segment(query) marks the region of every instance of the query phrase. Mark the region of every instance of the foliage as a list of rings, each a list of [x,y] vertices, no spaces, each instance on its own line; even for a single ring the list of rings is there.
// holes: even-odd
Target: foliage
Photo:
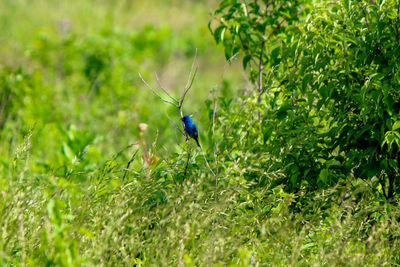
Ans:
[[[222,41],[226,51],[244,51],[243,67],[249,69],[251,80],[259,87],[259,97],[264,99],[258,107],[263,115],[260,125],[267,151],[272,155],[272,164],[278,168],[285,166],[286,179],[284,183],[291,189],[298,190],[304,186],[313,189],[335,184],[347,176],[378,180],[373,186],[390,200],[398,190],[399,172],[398,147],[399,125],[398,121],[399,79],[398,72],[400,51],[399,44],[399,10],[396,1],[323,1],[315,3],[312,12],[307,1],[271,1],[243,3],[237,1],[222,1],[216,13],[220,25],[212,31],[217,42]]]

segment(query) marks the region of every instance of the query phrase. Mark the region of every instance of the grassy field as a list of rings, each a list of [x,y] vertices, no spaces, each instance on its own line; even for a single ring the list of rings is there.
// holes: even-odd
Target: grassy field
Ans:
[[[361,180],[314,192],[287,193],[282,187],[268,188],[282,173],[262,164],[267,151],[255,152],[252,144],[261,143],[256,134],[248,134],[245,128],[257,122],[243,115],[246,111],[252,111],[256,97],[243,98],[249,84],[239,62],[226,63],[222,48],[216,46],[207,26],[218,1],[155,0],[151,1],[100,1],[0,0],[0,266],[240,266],[392,266],[400,263],[397,219],[400,215],[399,207],[378,200],[377,193]],[[192,153],[189,168],[189,175],[185,174],[186,155],[181,146],[185,144],[184,138],[172,123],[180,124],[178,111],[155,96],[138,77],[139,72],[153,88],[158,88],[154,72],[158,74],[162,85],[174,96],[180,97],[186,84],[197,48],[198,74],[184,104],[185,114],[195,113],[194,119],[199,128],[204,155],[191,140]],[[204,162],[206,157],[216,175],[212,174]],[[127,170],[126,165],[136,151],[136,157]],[[218,119],[213,132],[213,115]]]

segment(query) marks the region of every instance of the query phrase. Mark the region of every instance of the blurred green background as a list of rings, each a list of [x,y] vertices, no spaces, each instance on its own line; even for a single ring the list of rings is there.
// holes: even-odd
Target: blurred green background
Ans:
[[[175,133],[175,128],[168,119],[166,114],[179,125],[179,116],[174,107],[163,102],[152,94],[139,79],[138,72],[157,90],[157,85],[154,72],[159,76],[163,87],[176,97],[180,96],[186,83],[196,49],[198,49],[198,74],[184,106],[185,113],[191,114],[199,110],[194,118],[202,132],[206,132],[209,126],[208,115],[203,106],[205,99],[212,99],[211,90],[222,86],[226,95],[230,95],[243,86],[243,79],[238,66],[231,66],[221,79],[226,64],[221,50],[217,49],[207,27],[211,12],[217,1],[5,1],[0,2],[0,64],[3,107],[0,111],[1,135],[1,157],[5,160],[30,129],[35,128],[32,137],[32,168],[58,167],[71,160],[75,154],[86,149],[87,154],[85,158],[93,166],[129,145],[139,140],[138,123],[145,123],[149,126],[145,133],[146,142],[151,143],[157,138],[157,148],[177,149],[176,144],[184,139]]]

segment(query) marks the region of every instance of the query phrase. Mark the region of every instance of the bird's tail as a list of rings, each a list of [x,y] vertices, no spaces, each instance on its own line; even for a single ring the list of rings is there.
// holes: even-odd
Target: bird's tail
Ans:
[[[201,148],[200,144],[199,143],[197,137],[195,140],[198,146]]]

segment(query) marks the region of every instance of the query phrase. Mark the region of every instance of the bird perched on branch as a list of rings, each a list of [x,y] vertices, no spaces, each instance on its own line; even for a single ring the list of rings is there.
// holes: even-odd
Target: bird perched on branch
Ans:
[[[191,118],[191,117],[186,115],[186,116],[183,117],[182,120],[184,124],[184,129],[187,134],[194,139],[199,147],[200,147],[200,145],[198,141],[198,130],[196,126]]]

